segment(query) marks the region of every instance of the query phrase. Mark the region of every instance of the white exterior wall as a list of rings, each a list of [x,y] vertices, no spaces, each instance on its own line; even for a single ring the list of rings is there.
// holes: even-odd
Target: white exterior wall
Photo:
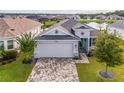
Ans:
[[[58,31],[57,29],[58,33],[54,33],[57,31],[55,30],[53,30],[53,31],[47,34],[48,35],[67,35],[65,33],[59,30]]]
[[[81,38],[89,38],[90,36],[90,31],[88,30],[80,30],[76,29],[75,34],[76,35]],[[81,34],[83,31],[84,34],[83,35]]]

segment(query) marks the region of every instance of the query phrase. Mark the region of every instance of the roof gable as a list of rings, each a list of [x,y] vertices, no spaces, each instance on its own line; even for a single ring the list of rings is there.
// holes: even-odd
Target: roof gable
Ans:
[[[74,37],[67,35],[57,35],[59,36],[55,35],[42,35],[44,36],[40,36],[36,37],[36,40],[78,40],[79,42],[80,38],[76,37]]]
[[[46,31],[40,34],[42,35],[39,36],[48,35],[68,35],[72,36],[74,35],[69,32],[64,28],[60,26],[59,26],[57,27],[56,27],[52,29],[51,29],[48,31]]]
[[[73,28],[74,29],[81,29],[79,30],[87,29],[96,30],[96,29],[91,27],[84,23],[80,23],[76,24]]]

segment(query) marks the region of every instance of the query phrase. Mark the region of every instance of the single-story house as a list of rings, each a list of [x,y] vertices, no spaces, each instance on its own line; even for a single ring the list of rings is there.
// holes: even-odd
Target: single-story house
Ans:
[[[118,21],[114,23],[109,25],[108,28],[107,28],[110,33],[114,31],[117,31],[120,36],[124,39],[124,20],[119,20],[121,21]]]
[[[69,19],[62,21],[61,22],[54,25],[47,30],[42,32],[36,37],[37,45],[36,50],[35,48],[34,56],[35,58],[46,57],[78,57],[79,55],[79,53],[86,52],[84,53],[88,53],[91,48],[92,48],[94,41],[95,37],[96,39],[97,33],[98,31],[95,29],[83,23],[79,23],[78,21],[74,20],[74,18],[70,18],[72,19]]]
[[[105,20],[106,18],[106,16],[102,14],[98,15],[93,18],[96,19]]]
[[[31,33],[36,35],[36,36],[40,33],[41,29],[41,23],[37,22],[27,18],[21,17],[15,17],[11,18],[0,18],[0,48],[3,48],[5,50],[18,49],[19,46],[16,41],[16,37],[19,36],[23,33],[27,33],[31,32]]]
[[[121,16],[114,14],[107,16],[106,19],[115,20],[121,20],[123,18]]]
[[[91,20],[92,18],[92,16],[89,16],[87,15],[82,18],[84,19]]]

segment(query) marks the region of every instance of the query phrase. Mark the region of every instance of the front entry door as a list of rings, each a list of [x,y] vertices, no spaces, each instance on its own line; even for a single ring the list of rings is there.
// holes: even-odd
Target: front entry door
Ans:
[[[88,49],[88,38],[81,38],[81,41],[79,43],[79,49],[81,53],[87,53]]]

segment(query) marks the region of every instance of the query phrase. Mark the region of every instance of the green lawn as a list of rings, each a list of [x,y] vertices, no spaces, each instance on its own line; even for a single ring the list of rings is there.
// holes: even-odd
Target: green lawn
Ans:
[[[115,20],[100,20],[98,19],[94,20],[90,19],[92,20],[82,19],[79,21],[83,23],[88,22],[93,22],[100,23],[104,22],[111,23],[115,22]]]
[[[112,80],[108,80],[101,78],[98,76],[98,72],[101,70],[104,70],[105,68],[105,64],[104,64],[97,62],[95,58],[94,57],[90,57],[89,59],[90,63],[88,64],[76,64],[79,77],[80,81],[83,82],[111,82],[115,81],[113,82],[118,81],[119,82],[124,81],[124,64],[119,66],[113,67],[115,68],[111,67],[109,69],[109,71],[113,73],[114,73],[114,79]]]
[[[22,61],[24,57],[23,53],[22,55],[21,53],[20,55],[17,59],[17,60],[11,63],[4,65],[0,65],[0,81],[3,82],[22,82],[26,81],[28,77],[32,70],[33,66],[32,64],[23,64]]]
[[[59,22],[60,21],[45,21],[45,25],[42,27],[47,28]]]

